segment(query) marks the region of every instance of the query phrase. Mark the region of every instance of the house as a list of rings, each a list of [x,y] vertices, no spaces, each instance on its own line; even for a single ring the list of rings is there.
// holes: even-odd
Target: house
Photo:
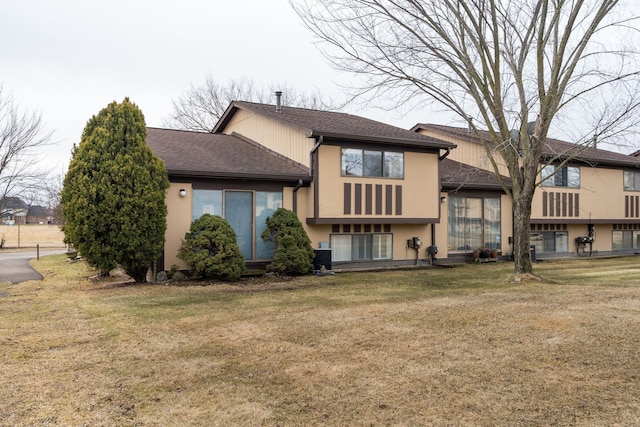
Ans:
[[[531,226],[531,241],[538,257],[565,256],[592,250],[602,254],[620,254],[633,253],[640,249],[640,158],[595,148],[584,148],[568,142],[550,138],[546,142],[541,163],[545,165],[541,171],[541,179],[546,179],[536,190],[532,203]],[[464,253],[477,244],[493,245],[495,241],[492,222],[499,218],[502,231],[498,243],[505,254],[513,249],[509,246],[512,223],[512,216],[509,199],[481,191],[469,183],[464,201],[459,198],[460,192],[449,193],[448,216],[449,254]],[[448,159],[488,171],[493,171],[483,146],[467,129],[431,124],[418,124],[411,130],[458,145]],[[506,175],[506,167],[499,163],[499,170]],[[560,161],[571,159],[566,165],[560,166]],[[459,232],[461,225],[467,233]],[[593,237],[593,242],[585,245],[589,240]],[[481,223],[482,227],[472,226]]]
[[[238,242],[248,264],[268,263],[273,249],[260,239],[266,217],[278,207],[284,207],[297,213],[315,248],[331,248],[333,268],[343,265],[397,265],[412,264],[425,257],[425,246],[447,244],[446,233],[438,234],[436,226],[441,220],[440,166],[455,144],[350,114],[290,107],[237,101],[231,103],[211,134],[149,128],[147,141],[153,152],[165,162],[171,184],[167,197],[168,227],[163,262],[164,266],[185,266],[175,255],[192,220],[204,213],[220,214],[228,220],[238,235]],[[423,242],[421,248],[410,247],[419,241]]]
[[[3,224],[7,224],[11,225],[16,224],[26,224],[26,220],[29,209],[28,205],[18,197],[5,197],[0,200],[0,220]]]
[[[54,224],[54,218],[52,210],[46,207],[38,205],[34,205],[29,207],[27,214],[26,221],[27,224]]]

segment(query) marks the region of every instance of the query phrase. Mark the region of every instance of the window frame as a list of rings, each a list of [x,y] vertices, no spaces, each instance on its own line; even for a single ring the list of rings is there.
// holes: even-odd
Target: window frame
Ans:
[[[640,171],[623,170],[623,191],[640,191]],[[632,175],[633,181],[632,179],[633,184],[631,188],[627,186],[627,183],[629,174],[634,174]]]
[[[332,262],[358,262],[381,261],[388,261],[393,260],[393,233],[331,233],[329,240],[332,251]],[[365,243],[364,247],[353,244],[357,241],[360,243]],[[339,248],[337,243],[334,239],[342,240]],[[387,257],[378,256],[384,252],[386,252]],[[343,256],[347,254],[349,255],[348,260]],[[338,253],[341,258],[336,258]],[[343,240],[349,239],[348,243]],[[365,254],[365,256],[360,256],[360,254]]]
[[[530,239],[531,245],[535,246],[536,250],[536,253],[565,253],[569,252],[569,234],[568,230],[539,230],[533,231],[533,229],[530,233]],[[538,235],[542,236],[542,245],[541,249],[535,242],[538,240],[534,240],[534,235]],[[562,242],[565,246],[564,250],[558,250],[558,243],[560,238],[564,238],[564,242]],[[546,250],[545,246],[546,242],[553,242],[553,250]],[[546,236],[551,236],[554,238],[550,239]],[[563,249],[562,247],[559,249]]]
[[[501,235],[502,227],[502,197],[462,195],[450,195],[448,199],[448,213],[447,217],[448,225],[447,236],[450,253],[468,253],[480,247],[485,247],[498,250],[502,249]],[[471,216],[467,214],[463,216],[455,216],[456,210],[462,210],[480,215],[481,216]],[[453,233],[459,236],[454,238]]]
[[[640,249],[640,230],[635,230],[631,229],[625,230],[617,230],[613,229],[612,232],[612,251],[622,251],[636,249]],[[615,237],[616,233],[620,233],[622,238],[621,239],[623,246],[617,248],[617,241]],[[630,234],[630,240],[627,236],[627,241],[631,242],[631,246],[627,247],[624,246],[625,240],[625,234]]]
[[[284,191],[276,191],[245,189],[224,189],[194,188],[192,191],[192,213],[191,223],[206,213],[208,213],[206,207],[213,206],[213,214],[226,219],[227,213],[227,205],[226,192],[244,192],[252,194],[252,257],[244,259],[247,261],[254,261],[269,260],[273,257],[268,258],[258,257],[267,251],[275,249],[275,244],[271,242],[266,242],[262,241],[261,234],[263,229],[257,221],[262,217],[269,216],[269,211],[273,212],[283,205]],[[197,217],[196,206],[196,202],[202,208],[202,212]],[[209,202],[215,198],[214,205],[204,203],[201,201]],[[201,199],[202,195],[209,193],[209,198]]]
[[[577,189],[581,188],[581,170],[579,166],[565,165],[560,167],[552,164],[546,164],[541,168],[540,173],[541,180],[540,185],[544,187],[572,188]],[[571,183],[576,177],[571,177],[572,173],[577,174],[577,185]]]
[[[404,179],[405,154],[403,151],[375,150],[359,148],[346,147],[342,147],[340,160],[341,176],[346,177],[380,178],[395,179]],[[370,160],[379,155],[380,160],[376,162]],[[368,173],[367,169],[375,171],[375,174]],[[376,167],[375,163],[379,163]]]

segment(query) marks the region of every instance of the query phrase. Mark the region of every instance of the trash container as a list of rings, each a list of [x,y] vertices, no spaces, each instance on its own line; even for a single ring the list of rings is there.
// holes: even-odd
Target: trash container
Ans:
[[[536,262],[536,249],[535,245],[530,245],[530,256],[531,262]]]
[[[323,265],[327,270],[332,270],[331,249],[327,248],[321,248],[319,249],[314,249],[315,256],[314,259],[314,270],[321,270]]]

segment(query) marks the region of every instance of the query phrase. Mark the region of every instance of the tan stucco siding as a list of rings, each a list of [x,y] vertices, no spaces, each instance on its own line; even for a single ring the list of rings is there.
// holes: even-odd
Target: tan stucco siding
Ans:
[[[581,217],[596,219],[607,219],[618,218],[623,219],[625,214],[625,193],[623,185],[623,170],[606,169],[591,167],[580,167],[581,179],[581,202],[580,211]]]
[[[191,225],[192,211],[192,186],[188,183],[171,183],[167,193],[166,201],[168,210],[167,219],[166,242],[165,240],[164,255],[165,269],[169,270],[174,263],[181,269],[187,269],[187,264],[176,256],[181,245],[182,240],[189,229]],[[186,196],[182,198],[179,194],[180,189],[186,189]]]
[[[532,203],[532,219],[542,220],[547,219],[553,219],[610,220],[618,219],[623,223],[625,218],[625,195],[634,193],[623,191],[623,171],[620,170],[581,166],[580,171],[580,188],[541,186],[537,188]]]
[[[393,260],[415,260],[417,255],[419,260],[427,259],[426,248],[431,245],[431,224],[427,225],[392,225],[393,239]],[[407,240],[414,237],[419,237],[422,242],[422,246],[416,255],[416,250],[408,247]]]
[[[393,218],[439,218],[439,205],[438,156],[434,154],[409,152],[404,152],[404,179],[397,179],[345,176],[341,176],[341,147],[324,145],[318,150],[319,158],[318,178],[319,186],[319,199],[318,214],[320,218],[351,218],[362,223],[372,219]],[[350,213],[345,213],[345,200],[349,200],[347,209]],[[345,190],[345,184],[351,188]],[[387,207],[391,205],[391,213]]]
[[[263,145],[272,150],[308,167],[310,163],[310,152],[315,142],[313,139],[309,138],[300,130],[294,127],[282,124],[245,110],[237,110],[223,131],[226,135],[236,132]]]
[[[420,130],[419,133],[458,145],[449,155],[448,158],[455,161],[493,172],[494,169],[483,145],[437,132],[424,130]],[[500,154],[496,152],[493,157],[497,164],[500,174],[508,176],[508,170]]]
[[[501,239],[500,246],[502,254],[511,254],[513,251],[513,245],[509,243],[509,238],[513,238],[513,214],[512,205],[510,197],[506,195],[501,195],[501,211],[500,215],[501,225]]]
[[[449,253],[448,220],[448,204],[446,200],[449,194],[442,192],[444,193],[440,193],[440,198],[444,197],[446,201],[442,202],[440,204],[441,213],[440,216],[440,223],[435,225],[435,243],[438,247],[439,251],[437,255],[438,258],[447,258]]]

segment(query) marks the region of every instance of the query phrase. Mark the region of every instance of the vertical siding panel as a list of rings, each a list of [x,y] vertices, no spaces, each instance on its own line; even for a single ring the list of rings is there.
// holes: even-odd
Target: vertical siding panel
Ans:
[[[561,216],[561,193],[557,192],[556,193],[555,195],[556,199],[556,216],[559,217]]]
[[[383,189],[382,185],[378,184],[376,185],[375,194],[375,214],[377,215],[381,215],[382,213],[382,193],[383,193],[382,189]]]
[[[365,214],[367,215],[371,215],[373,211],[373,188],[372,184],[366,184],[365,187]]]
[[[402,187],[401,185],[397,185],[395,186],[396,194],[396,215],[402,215]]]
[[[573,217],[573,208],[574,202],[573,204],[574,199],[574,195],[573,193],[569,193],[568,198],[568,215],[569,217]]]
[[[385,204],[385,214],[388,215],[392,215],[393,213],[393,186],[391,185],[386,185]]]
[[[354,196],[355,200],[355,215],[361,215],[362,213],[362,184],[355,184],[355,192]]]
[[[579,211],[580,210],[579,203],[579,195],[577,192],[575,195],[575,217],[579,217],[580,216]]]
[[[555,199],[554,194],[555,193],[551,192],[549,194],[549,216],[554,216],[555,208]]]
[[[344,209],[343,211],[345,215],[351,214],[351,199],[352,201],[351,192],[351,183],[344,183]]]
[[[547,211],[548,203],[548,196],[547,192],[543,192],[543,197],[542,216],[544,217],[548,216],[548,209]]]
[[[562,193],[562,216],[565,217],[567,216],[567,193]]]
[[[627,194],[625,197],[625,217],[629,217],[629,197]]]

